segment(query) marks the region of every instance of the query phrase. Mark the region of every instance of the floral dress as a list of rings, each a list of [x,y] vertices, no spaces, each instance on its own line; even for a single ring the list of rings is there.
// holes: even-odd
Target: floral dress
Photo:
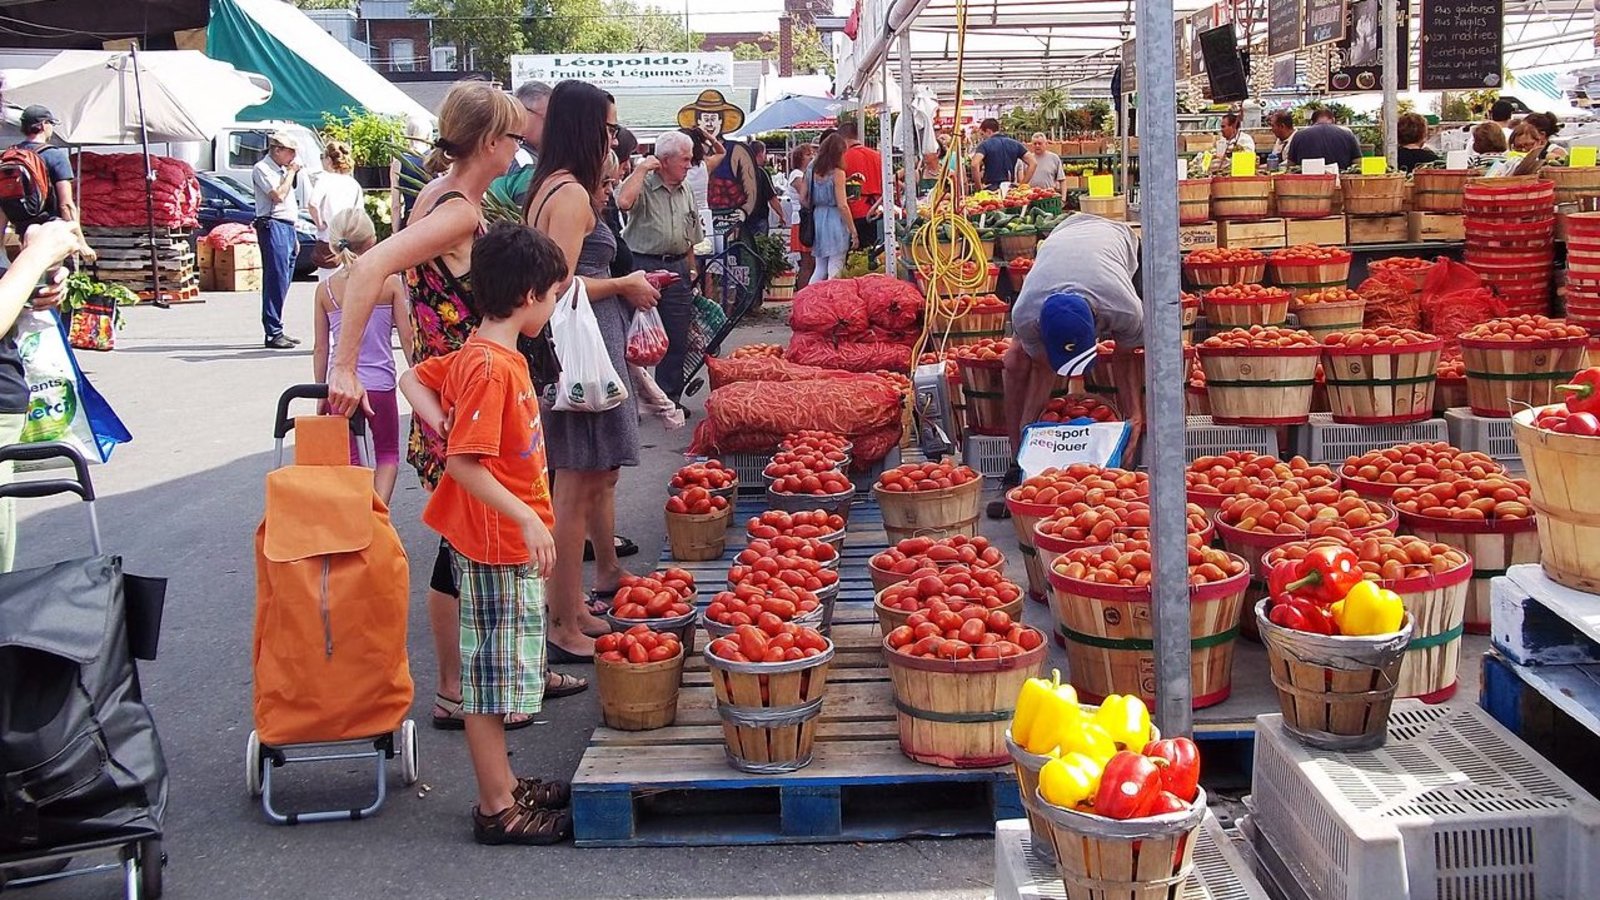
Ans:
[[[455,276],[441,258],[435,258],[408,271],[406,275],[414,333],[413,352],[417,362],[451,353],[459,349],[472,334],[479,321],[470,308],[470,274]],[[442,438],[413,417],[406,457],[428,489],[436,488],[444,472],[445,444]],[[451,193],[441,197],[434,207],[463,194]]]

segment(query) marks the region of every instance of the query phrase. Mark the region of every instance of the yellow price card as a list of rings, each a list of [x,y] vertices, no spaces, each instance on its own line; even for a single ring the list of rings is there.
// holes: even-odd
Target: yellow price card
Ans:
[[[1382,175],[1387,173],[1387,162],[1386,157],[1380,156],[1368,156],[1361,159],[1361,175]]]
[[[1241,150],[1232,152],[1230,160],[1232,176],[1254,176],[1257,171],[1257,157],[1254,152]]]
[[[1089,196],[1096,198],[1107,198],[1114,195],[1114,177],[1108,173],[1100,175],[1090,175],[1087,180]]]
[[[1570,148],[1568,162],[1570,168],[1589,168],[1597,166],[1597,148],[1593,146],[1575,146]]]

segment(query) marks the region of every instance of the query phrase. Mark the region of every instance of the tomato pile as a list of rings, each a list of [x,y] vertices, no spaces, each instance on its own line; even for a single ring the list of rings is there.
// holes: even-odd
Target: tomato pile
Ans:
[[[754,539],[773,539],[782,536],[819,539],[835,534],[845,528],[845,522],[841,516],[821,510],[814,510],[792,513],[780,510],[768,510],[748,521],[747,534]]]
[[[993,610],[1015,602],[1021,597],[1022,590],[997,570],[954,565],[939,569],[931,568],[915,573],[916,577],[884,589],[878,599],[886,608],[908,612],[929,608],[936,602],[958,612],[971,605]]]
[[[1353,491],[1327,487],[1302,490],[1297,485],[1283,484],[1270,489],[1265,497],[1235,496],[1224,501],[1219,510],[1218,521],[1245,531],[1282,535],[1321,534],[1331,527],[1362,529],[1386,523],[1392,516],[1383,504],[1363,498]]]
[[[669,498],[665,505],[666,512],[670,514],[685,515],[704,515],[728,509],[730,504],[726,497],[712,494],[707,488],[700,486],[687,487],[683,492]]]
[[[1274,250],[1270,257],[1273,261],[1283,263],[1306,263],[1313,264],[1348,260],[1352,254],[1342,248],[1315,244],[1298,244]]]
[[[778,447],[778,451],[794,451],[807,450],[848,452],[852,446],[851,442],[845,437],[837,433],[818,430],[800,430],[785,435]]]
[[[763,558],[791,559],[815,561],[824,565],[832,565],[839,557],[838,550],[830,543],[813,538],[804,538],[785,535],[781,535],[768,539],[753,539],[735,557],[735,564],[750,565]]]
[[[1464,358],[1458,354],[1449,358],[1441,358],[1436,369],[1436,374],[1439,379],[1465,379],[1466,373]]]
[[[1460,334],[1462,339],[1504,341],[1510,342],[1586,338],[1589,332],[1582,326],[1568,323],[1561,319],[1554,319],[1541,315],[1521,315],[1491,320],[1474,326]]]
[[[784,349],[781,345],[769,343],[758,343],[735,348],[728,356],[732,359],[779,358],[783,357]]]
[[[696,592],[696,585],[692,574],[675,566],[645,577],[626,573],[620,580],[618,590],[611,600],[611,614],[618,619],[636,620],[670,618],[689,614],[692,610],[690,603]]]
[[[1347,288],[1333,287],[1309,292],[1302,294],[1295,299],[1296,306],[1358,302],[1364,300],[1360,294]]]
[[[852,490],[853,486],[848,476],[836,469],[832,469],[827,471],[785,475],[774,480],[771,485],[771,490],[778,493],[829,496],[841,494]]]
[[[980,479],[979,473],[967,466],[956,466],[946,459],[937,463],[931,462],[905,464],[885,471],[877,481],[877,488],[884,491],[902,493],[940,490],[959,486]]]
[[[1010,306],[993,294],[982,294],[940,298],[935,305],[936,314],[945,318],[956,318],[968,313],[987,314],[1006,313]]]
[[[1326,465],[1313,465],[1299,455],[1286,462],[1276,458],[1247,451],[1231,451],[1225,454],[1199,457],[1188,466],[1185,476],[1187,489],[1197,494],[1214,494],[1220,497],[1249,492],[1252,488],[1269,487],[1292,481],[1304,488],[1314,488],[1337,484],[1338,476]]]
[[[1229,303],[1259,303],[1286,302],[1291,296],[1284,288],[1263,286],[1259,284],[1231,284],[1213,288],[1205,293],[1202,299],[1208,302]]]
[[[1264,262],[1266,257],[1259,251],[1248,248],[1209,248],[1196,250],[1188,254],[1185,260],[1190,265],[1245,264]]]
[[[1037,648],[1044,643],[1043,634],[1036,629],[1017,623],[1003,611],[970,606],[963,610],[919,611],[912,614],[905,625],[894,628],[885,638],[886,645],[896,652],[910,656],[951,660],[973,659],[990,660],[1017,656]]]
[[[1148,539],[1151,519],[1148,501],[1110,497],[1099,504],[1075,503],[1060,509],[1035,525],[1035,532],[1065,541],[1103,543],[1121,537]],[[1187,533],[1201,533],[1209,527],[1209,517],[1201,507],[1192,503],[1186,505]]]
[[[1533,515],[1530,499],[1531,488],[1527,480],[1500,474],[1492,474],[1485,477],[1469,477],[1435,482],[1418,487],[1401,487],[1394,492],[1390,501],[1402,512],[1433,518],[1463,521],[1502,521],[1528,519]]]
[[[1065,468],[1049,468],[1027,479],[1007,494],[1008,499],[1023,503],[1057,506],[1068,505],[1081,502],[1097,505],[1102,503],[1109,497],[1135,499],[1148,497],[1150,489],[1148,475],[1142,472],[1133,472],[1117,468],[1104,468],[1085,463],[1076,463]]]
[[[1018,279],[1025,278],[1034,265],[1034,259],[1020,256],[1011,260],[1007,263],[1007,267],[1013,278]]]
[[[1272,549],[1265,554],[1265,562],[1270,566],[1284,559],[1296,560],[1304,558],[1314,548],[1330,546],[1347,547],[1357,555],[1360,569],[1369,579],[1389,582],[1404,578],[1448,572],[1467,564],[1469,558],[1463,551],[1442,543],[1432,543],[1411,535],[1397,535],[1386,529],[1377,529],[1358,536],[1342,530],[1335,530],[1313,540],[1292,542]]]
[[[1050,399],[1038,420],[1042,422],[1069,422],[1079,418],[1088,418],[1098,422],[1118,421],[1119,415],[1116,410],[1106,403],[1096,398],[1083,395],[1074,395],[1065,397],[1054,397]]]
[[[1533,421],[1533,427],[1558,433],[1582,436],[1593,436],[1600,435],[1600,418],[1589,412],[1574,412],[1560,405],[1541,409]]]
[[[991,569],[1002,569],[1005,561],[1004,554],[985,537],[970,537],[962,534],[945,538],[914,537],[901,540],[894,546],[873,556],[869,564],[883,571],[907,576],[926,567],[944,567],[958,564]]]
[[[736,472],[726,466],[719,460],[712,459],[705,462],[692,464],[679,469],[674,475],[670,483],[671,489],[680,491],[692,487],[700,487],[710,490],[727,489],[737,484],[738,480]]]
[[[848,455],[839,449],[822,450],[809,448],[794,450],[782,450],[775,454],[764,469],[763,474],[770,479],[778,480],[790,475],[801,476],[834,471],[848,462]]]
[[[1375,274],[1385,272],[1405,274],[1409,275],[1432,267],[1434,263],[1425,259],[1409,257],[1391,257],[1372,261],[1368,266],[1370,273]]]
[[[1479,479],[1505,471],[1492,457],[1476,451],[1465,451],[1444,442],[1415,442],[1382,449],[1371,450],[1361,456],[1348,458],[1341,469],[1343,477],[1384,485],[1407,485],[1459,478]]]
[[[1372,348],[1403,348],[1436,342],[1437,338],[1433,335],[1416,330],[1385,325],[1376,328],[1334,333],[1327,336],[1324,341],[1325,345],[1331,348],[1359,349]]]
[[[1152,559],[1149,540],[1136,538],[1119,538],[1106,545],[1075,549],[1058,557],[1052,568],[1058,576],[1074,580],[1128,587],[1140,587],[1150,584]],[[1246,572],[1246,563],[1237,556],[1205,545],[1198,534],[1190,534],[1188,538],[1188,584],[1195,586],[1222,581]]]
[[[608,633],[595,639],[595,652],[598,659],[605,662],[639,664],[670,660],[679,656],[683,649],[679,637],[670,633],[657,633],[644,624],[638,624],[621,633]]]
[[[1321,346],[1320,340],[1306,331],[1279,326],[1252,325],[1248,328],[1237,328],[1211,335],[1199,346],[1203,349],[1239,349],[1268,347],[1285,348],[1316,348]]]
[[[771,663],[801,660],[820,655],[831,647],[828,640],[813,628],[784,622],[775,618],[766,619],[759,625],[743,625],[736,627],[732,635],[715,639],[707,646],[707,652],[720,659],[744,663]],[[767,687],[763,685],[762,690],[764,695]]]
[[[788,621],[820,609],[820,601],[812,592],[783,584],[769,583],[763,586],[747,583],[738,583],[731,590],[717,593],[705,610],[707,620],[728,626],[758,624],[763,615],[770,615],[781,621]]]
[[[747,564],[737,562],[729,569],[727,579],[730,586],[749,584],[764,590],[781,586],[805,590],[814,593],[827,590],[838,584],[839,574],[837,570],[825,567],[820,561],[798,557],[765,556]]]
[[[991,362],[1001,360],[1010,347],[1011,343],[1011,338],[981,338],[974,342],[953,348],[952,354],[958,362]]]

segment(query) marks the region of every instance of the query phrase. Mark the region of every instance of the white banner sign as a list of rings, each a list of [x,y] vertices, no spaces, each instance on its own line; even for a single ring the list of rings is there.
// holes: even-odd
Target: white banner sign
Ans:
[[[1061,468],[1077,463],[1087,463],[1103,467],[1119,465],[1132,428],[1125,422],[1099,422],[1090,424],[1059,424],[1037,423],[1027,426],[1022,433],[1022,444],[1017,457],[1019,466],[1026,477],[1031,477],[1048,468]]]
[[[562,81],[572,79],[584,81],[604,89],[656,89],[678,91],[689,88],[727,88],[732,86],[733,57],[731,52],[685,53],[522,55],[510,56],[512,90],[528,81],[541,81],[553,86]]]

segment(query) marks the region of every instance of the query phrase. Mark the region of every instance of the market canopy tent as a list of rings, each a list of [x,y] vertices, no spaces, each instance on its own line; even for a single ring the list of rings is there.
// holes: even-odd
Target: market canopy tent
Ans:
[[[340,114],[347,107],[388,115],[433,121],[432,115],[292,5],[274,0],[211,0],[211,20],[207,30],[207,55],[248,71],[259,72],[270,79],[274,90],[269,100],[242,113],[247,119],[279,119],[297,122],[313,129],[322,126],[324,113]]]

